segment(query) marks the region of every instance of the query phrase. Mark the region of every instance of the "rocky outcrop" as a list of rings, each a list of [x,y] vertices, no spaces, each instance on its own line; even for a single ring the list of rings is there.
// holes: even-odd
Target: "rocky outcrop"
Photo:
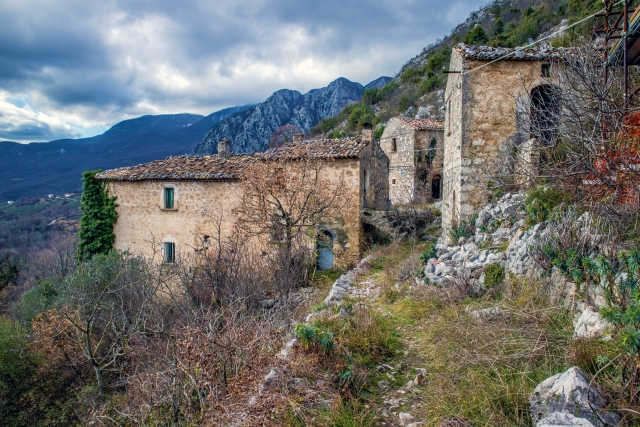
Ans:
[[[605,411],[605,400],[594,384],[591,385],[585,374],[580,368],[572,367],[566,371],[555,375],[538,384],[530,398],[530,402],[532,418],[537,427],[545,427],[569,425],[603,427],[610,426],[617,426],[621,418],[616,414]]]
[[[248,153],[266,150],[273,133],[280,127],[286,125],[295,125],[302,131],[307,132],[323,119],[339,114],[345,106],[361,99],[365,88],[360,83],[352,82],[345,78],[338,78],[326,87],[312,90],[304,94],[294,90],[284,89],[275,92],[265,101],[230,117],[218,123],[211,128],[202,141],[194,150],[194,154],[212,154],[217,153],[217,143],[224,138],[230,139],[232,151],[238,153]],[[370,85],[380,84],[385,78],[373,80]]]
[[[380,89],[382,88],[394,78],[387,76],[382,76],[372,81],[366,85],[364,87],[365,90],[372,89]]]

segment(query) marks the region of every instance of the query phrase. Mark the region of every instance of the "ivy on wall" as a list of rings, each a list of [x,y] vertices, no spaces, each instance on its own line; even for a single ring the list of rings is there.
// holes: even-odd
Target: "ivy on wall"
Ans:
[[[91,258],[97,254],[105,254],[110,251],[115,240],[115,235],[112,228],[117,220],[115,197],[109,197],[105,182],[96,179],[96,174],[102,170],[84,171],[82,176],[83,184],[83,189],[81,200],[82,217],[78,234],[79,240],[75,256],[77,261],[81,262]]]

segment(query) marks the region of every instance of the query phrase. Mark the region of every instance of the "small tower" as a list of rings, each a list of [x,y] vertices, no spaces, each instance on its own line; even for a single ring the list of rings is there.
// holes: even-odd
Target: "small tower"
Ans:
[[[230,143],[230,142],[227,138],[223,138],[222,140],[218,142],[218,158],[221,159],[225,159],[231,156]]]

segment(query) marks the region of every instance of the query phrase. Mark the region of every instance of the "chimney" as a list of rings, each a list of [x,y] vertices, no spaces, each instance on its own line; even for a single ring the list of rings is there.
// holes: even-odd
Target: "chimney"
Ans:
[[[302,142],[304,137],[304,135],[302,134],[293,134],[293,142]]]
[[[372,141],[373,139],[373,128],[372,124],[367,122],[363,124],[362,139],[368,141]]]
[[[218,158],[221,159],[225,159],[231,156],[230,143],[230,142],[227,138],[223,138],[222,140],[218,142]]]

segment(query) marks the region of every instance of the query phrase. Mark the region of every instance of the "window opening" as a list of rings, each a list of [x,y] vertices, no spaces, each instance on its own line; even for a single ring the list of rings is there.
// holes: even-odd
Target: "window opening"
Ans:
[[[397,142],[396,138],[392,138],[392,145],[391,150],[392,152],[396,152],[397,150]]]
[[[544,85],[533,88],[531,92],[531,101],[530,105],[531,111],[530,138],[536,138],[545,145],[550,145],[554,139],[559,118],[559,107],[554,87],[550,85]]]
[[[175,243],[171,242],[165,242],[164,245],[164,259],[165,263],[175,263]]]
[[[440,175],[434,175],[431,183],[432,189],[431,194],[432,192],[432,198],[435,199],[440,199],[441,197],[441,184],[442,180]]]
[[[541,73],[542,77],[550,77],[550,64],[542,64],[541,69]]]
[[[164,191],[164,205],[165,209],[173,209],[174,207],[174,188],[165,188]]]

